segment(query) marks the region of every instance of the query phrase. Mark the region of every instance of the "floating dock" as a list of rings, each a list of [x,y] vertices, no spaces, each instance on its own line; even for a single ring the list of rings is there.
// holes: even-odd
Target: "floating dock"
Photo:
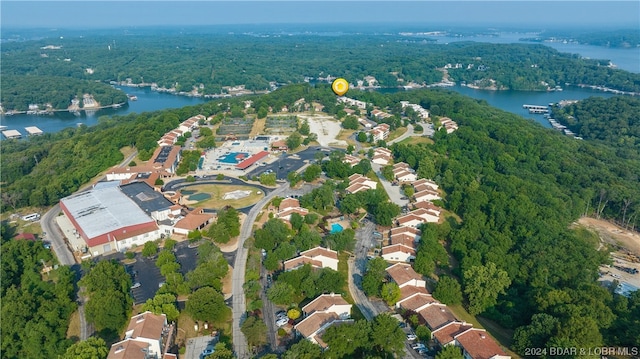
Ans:
[[[25,128],[26,132],[27,130],[28,135],[33,136],[42,135],[44,132],[42,130],[35,126],[30,126]]]
[[[535,105],[525,104],[523,106],[524,109],[533,110],[544,110],[548,111],[548,106],[539,105]]]
[[[8,139],[18,139],[22,137],[22,135],[19,131],[15,130],[4,130],[6,131],[2,131],[3,136]]]

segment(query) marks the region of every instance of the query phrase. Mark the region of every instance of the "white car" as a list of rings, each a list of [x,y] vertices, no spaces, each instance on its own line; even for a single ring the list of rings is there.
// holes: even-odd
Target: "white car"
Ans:
[[[407,340],[410,341],[416,340],[417,338],[418,337],[414,334],[408,334],[407,336]]]
[[[279,327],[281,327],[289,323],[289,319],[285,317],[286,318],[281,318],[276,321],[276,325]]]
[[[131,286],[131,289],[135,289],[140,287],[141,285],[141,283],[137,282]]]

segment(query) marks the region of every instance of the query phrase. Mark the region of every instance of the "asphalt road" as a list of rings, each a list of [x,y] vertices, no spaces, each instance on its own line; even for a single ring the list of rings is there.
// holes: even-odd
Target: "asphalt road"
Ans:
[[[75,258],[64,239],[64,235],[60,230],[55,220],[61,210],[59,204],[54,206],[41,217],[40,222],[43,231],[47,233],[45,239],[51,243],[51,247],[54,251],[58,260],[61,265],[67,265],[71,266],[76,264]]]
[[[284,184],[268,194],[251,208],[241,227],[238,245],[232,279],[232,307],[233,323],[232,327],[234,351],[238,359],[251,358],[251,353],[248,347],[247,341],[245,336],[240,329],[241,324],[246,318],[246,302],[243,287],[245,279],[245,271],[247,259],[247,252],[244,246],[245,240],[251,236],[254,223],[258,214],[267,203],[276,196],[285,193],[288,188],[288,184]]]

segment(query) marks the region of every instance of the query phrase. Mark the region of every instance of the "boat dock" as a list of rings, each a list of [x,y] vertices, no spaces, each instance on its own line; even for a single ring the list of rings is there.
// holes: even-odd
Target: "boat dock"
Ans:
[[[530,108],[529,107],[528,112],[531,114],[545,114],[549,113],[549,111],[548,109]]]
[[[15,130],[5,130],[3,131],[2,132],[3,136],[8,139],[18,139],[22,137],[22,135],[19,131]]]
[[[42,130],[35,126],[28,126],[30,127],[26,127],[25,129],[30,136],[42,135],[44,133]]]
[[[548,106],[546,105],[536,105],[524,104],[523,107],[525,109],[547,109],[548,111]]]

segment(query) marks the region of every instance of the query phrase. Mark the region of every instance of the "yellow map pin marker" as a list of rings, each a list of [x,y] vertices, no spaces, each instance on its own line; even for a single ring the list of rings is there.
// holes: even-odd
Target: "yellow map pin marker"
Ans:
[[[338,78],[334,80],[332,84],[332,88],[333,92],[339,96],[343,96],[347,92],[349,88],[349,84],[348,83],[345,79],[341,78]]]

